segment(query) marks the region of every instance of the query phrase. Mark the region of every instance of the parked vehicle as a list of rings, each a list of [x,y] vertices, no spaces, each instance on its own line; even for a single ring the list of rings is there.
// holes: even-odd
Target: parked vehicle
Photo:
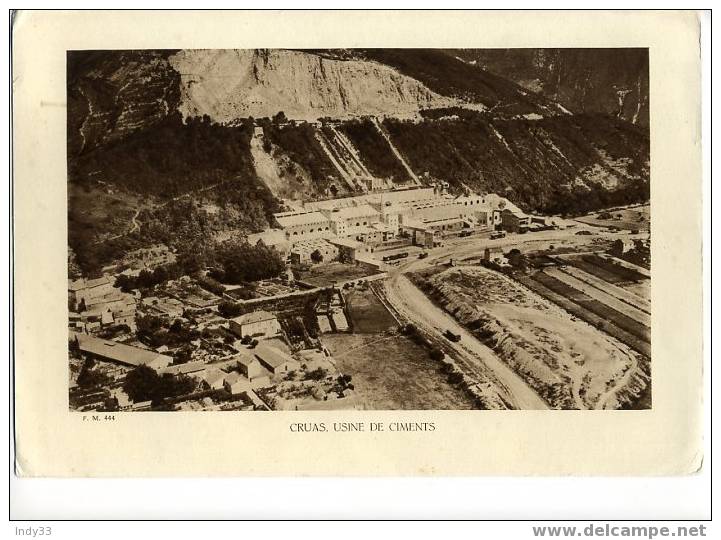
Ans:
[[[460,237],[466,237],[471,236],[472,232],[473,231],[468,230],[464,230],[460,232]]]
[[[421,252],[418,256],[418,259],[424,259],[428,257],[428,253],[424,251],[425,252]]]
[[[383,262],[393,261],[396,260],[409,257],[407,252],[402,252],[404,253],[399,253],[391,255],[387,255],[382,258]]]
[[[495,231],[491,233],[490,238],[491,239],[498,239],[506,237],[506,232],[504,231]]]

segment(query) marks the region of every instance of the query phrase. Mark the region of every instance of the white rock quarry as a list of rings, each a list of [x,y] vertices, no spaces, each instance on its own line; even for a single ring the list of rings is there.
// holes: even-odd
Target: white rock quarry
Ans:
[[[207,114],[214,121],[225,122],[244,117],[269,117],[282,110],[288,118],[311,121],[326,116],[340,118],[367,115],[415,116],[420,109],[458,105],[459,101],[436,94],[419,82],[379,63],[360,60],[332,60],[298,50],[183,50],[169,58],[169,62],[181,75],[181,98],[179,109],[185,117]]]

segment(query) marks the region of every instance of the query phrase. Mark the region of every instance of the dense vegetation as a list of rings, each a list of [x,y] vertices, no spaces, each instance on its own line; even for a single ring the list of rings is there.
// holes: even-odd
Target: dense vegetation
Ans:
[[[69,203],[69,240],[77,265],[84,274],[97,274],[103,265],[121,257],[128,251],[154,243],[164,243],[171,246],[205,246],[211,232],[233,228],[255,232],[267,227],[270,214],[278,210],[278,202],[256,175],[250,150],[253,122],[247,119],[228,126],[212,123],[208,117],[183,119],[175,108],[179,95],[179,76],[164,59],[173,51],[105,51],[68,53],[68,175],[71,197]],[[130,234],[130,219],[141,204],[147,205],[138,217],[141,227]],[[198,204],[203,198],[220,206],[220,211],[208,213]],[[176,197],[192,193],[193,203]],[[113,189],[114,195],[105,194],[105,189]],[[148,209],[156,201],[163,205]]]
[[[228,241],[219,246],[216,255],[216,267],[208,274],[214,279],[222,283],[236,284],[261,280],[278,276],[285,268],[284,261],[278,252],[273,248],[265,246],[262,242],[252,245],[246,242]]]
[[[167,373],[160,375],[153,369],[144,365],[141,365],[127,373],[123,388],[133,402],[152,401],[153,406],[159,405],[164,399],[192,393],[197,384],[195,379],[181,375],[174,375]]]
[[[82,183],[96,179],[137,192],[167,198],[237,178],[254,187],[258,185],[249,146],[252,129],[251,123],[230,127],[212,123],[208,117],[190,118],[184,123],[180,113],[176,111],[156,124],[136,132],[113,144],[107,144],[99,148],[69,159],[69,173],[71,181]]]
[[[389,145],[369,119],[365,118],[361,120],[353,120],[341,124],[338,129],[348,137],[359,152],[361,159],[370,172],[374,175],[383,178],[391,178],[399,184],[410,180],[408,174],[391,150]]]
[[[327,155],[315,137],[315,127],[310,124],[290,124],[282,125],[264,119],[258,121],[264,128],[265,137],[278,147],[294,162],[307,171],[316,183],[318,191],[323,192],[330,184],[332,179],[337,176],[337,172]]]
[[[553,213],[578,213],[611,205],[645,201],[650,197],[647,165],[649,158],[649,142],[647,132],[622,120],[600,115],[559,116],[536,120],[517,119],[492,121],[487,115],[467,112],[457,119],[427,120],[421,123],[386,118],[384,124],[396,146],[403,154],[417,174],[427,171],[434,177],[449,181],[457,192],[465,185],[477,191],[495,192],[508,197],[526,210]],[[618,187],[609,190],[589,178],[592,170],[598,170],[601,177],[618,179]],[[626,174],[620,173],[609,166],[608,160],[626,159],[628,163]],[[445,111],[448,117],[457,111]]]

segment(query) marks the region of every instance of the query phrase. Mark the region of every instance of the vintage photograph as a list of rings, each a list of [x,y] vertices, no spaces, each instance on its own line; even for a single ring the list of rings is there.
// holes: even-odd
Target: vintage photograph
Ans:
[[[516,49],[300,49],[72,50],[67,52],[68,394],[70,411],[294,411],[299,410],[652,409],[651,327],[649,54],[646,48]]]

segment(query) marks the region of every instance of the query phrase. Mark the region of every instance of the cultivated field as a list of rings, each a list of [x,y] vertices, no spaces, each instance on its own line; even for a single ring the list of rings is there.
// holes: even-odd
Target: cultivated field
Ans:
[[[354,333],[370,334],[383,332],[396,326],[396,321],[384,306],[380,302],[370,289],[363,290],[356,288],[345,294],[348,309],[352,323]]]
[[[296,271],[296,279],[313,286],[318,287],[326,287],[334,284],[365,277],[378,273],[378,270],[372,268],[366,265],[345,264],[340,262],[332,262],[328,263],[312,265],[307,271]]]
[[[372,334],[332,334],[323,336],[323,342],[331,352],[339,371],[352,376],[357,404],[361,408],[376,410],[446,410],[473,409],[473,403],[464,391],[447,383],[447,376],[439,372],[439,365],[429,357],[427,349],[400,335]]]
[[[419,282],[420,286],[429,293],[449,312],[470,329],[554,408],[617,408],[633,400],[646,385],[646,361],[641,355],[594,327],[574,317],[549,300],[556,300],[555,296],[549,295],[543,298],[505,276],[487,269],[473,266],[452,268]]]
[[[370,289],[362,290],[356,289],[346,295],[353,326],[353,333],[324,334],[321,341],[331,352],[338,370],[344,374],[351,375],[355,389],[354,396],[358,407],[376,410],[405,409],[426,410],[430,409],[447,410],[473,408],[473,401],[463,390],[448,383],[446,374],[440,372],[440,364],[430,358],[428,349],[397,333],[397,323]]]

